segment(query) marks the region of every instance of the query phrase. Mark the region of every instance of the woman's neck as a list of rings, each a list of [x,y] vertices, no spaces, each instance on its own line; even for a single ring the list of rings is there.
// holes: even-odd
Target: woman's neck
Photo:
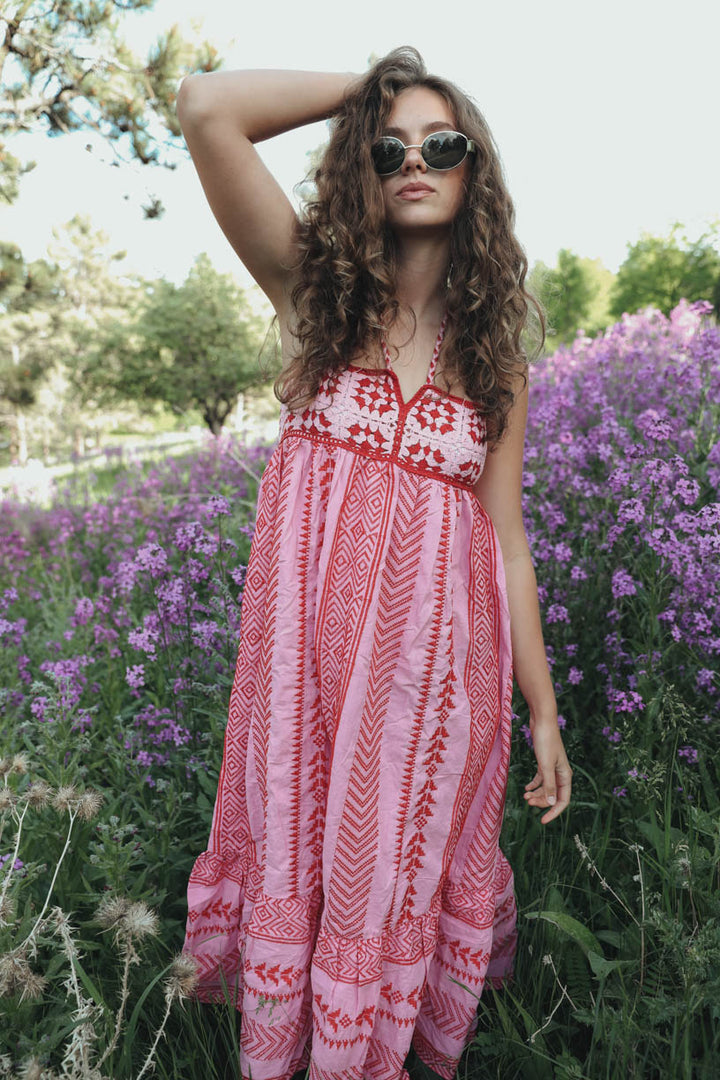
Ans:
[[[446,285],[449,257],[449,236],[445,233],[439,237],[404,235],[397,239],[397,272],[396,295],[403,311],[411,309],[419,323],[439,324],[445,310],[447,289]]]

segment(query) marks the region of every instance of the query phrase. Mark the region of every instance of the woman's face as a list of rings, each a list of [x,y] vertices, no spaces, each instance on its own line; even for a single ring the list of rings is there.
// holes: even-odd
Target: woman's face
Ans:
[[[469,170],[469,158],[465,159],[459,167],[445,171],[432,170],[426,165],[419,148],[407,150],[404,162],[399,171],[381,179],[382,190],[387,225],[395,231],[408,231],[448,229],[464,202],[465,192],[464,184]],[[456,130],[456,122],[448,104],[442,96],[427,87],[412,87],[400,92],[395,98],[391,113],[382,134],[396,136],[406,145],[419,145],[431,131]],[[425,189],[414,192],[407,185],[423,185]]]

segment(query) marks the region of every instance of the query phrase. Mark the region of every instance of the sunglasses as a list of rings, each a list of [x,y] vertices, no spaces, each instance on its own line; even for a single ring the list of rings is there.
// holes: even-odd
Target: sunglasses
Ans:
[[[454,131],[440,131],[429,134],[421,144],[413,144],[407,147],[398,137],[384,136],[374,143],[371,149],[372,160],[376,173],[382,176],[390,175],[400,170],[404,163],[406,151],[412,148],[420,149],[424,161],[429,168],[440,171],[450,170],[460,165],[468,154],[476,151],[475,143],[464,135]]]

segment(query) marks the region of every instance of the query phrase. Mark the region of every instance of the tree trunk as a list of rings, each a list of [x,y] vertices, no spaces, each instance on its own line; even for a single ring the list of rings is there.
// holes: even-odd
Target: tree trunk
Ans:
[[[42,454],[45,465],[49,463],[50,454],[51,432],[51,428],[49,423],[47,417],[43,417],[42,428]]]
[[[17,405],[15,415],[17,450],[17,461],[20,466],[26,466],[28,459],[27,429],[26,417],[21,408]]]
[[[76,425],[73,430],[73,454],[78,457],[82,457],[85,452],[85,439],[83,429],[78,425]]]
[[[221,434],[225,422],[231,410],[231,405],[226,401],[219,402],[205,402],[203,410],[203,418],[213,435],[217,436]]]
[[[234,430],[239,433],[243,430],[245,423],[245,395],[240,392],[236,403],[233,421]]]

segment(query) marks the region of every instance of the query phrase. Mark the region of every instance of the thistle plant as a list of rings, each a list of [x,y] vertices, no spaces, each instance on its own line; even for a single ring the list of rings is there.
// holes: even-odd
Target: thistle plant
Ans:
[[[66,783],[54,789],[43,779],[31,779],[30,763],[24,754],[0,759],[0,810],[3,834],[14,830],[11,854],[3,860],[0,899],[0,999],[19,1017],[28,1016],[28,1009],[42,1009],[57,984],[63,986],[69,1009],[56,1019],[65,1027],[71,1024],[70,1036],[51,1037],[56,1047],[52,1067],[45,1057],[33,1054],[19,1062],[15,1070],[9,1052],[1,1056],[0,1076],[37,1076],[52,1080],[115,1080],[119,1073],[110,1070],[127,1025],[127,1010],[131,995],[130,966],[142,964],[141,950],[146,941],[157,937],[160,924],[157,915],[145,902],[105,893],[96,907],[92,922],[112,937],[112,948],[120,962],[120,998],[114,1007],[108,1004],[108,996],[87,974],[84,948],[77,927],[61,906],[51,903],[63,865],[72,849],[75,823],[90,822],[99,814],[104,800],[99,791]],[[38,902],[23,903],[22,893],[29,863],[20,858],[27,846],[28,815],[41,813],[47,807],[67,820],[48,883],[40,889]],[[150,1071],[173,1004],[187,999],[195,983],[195,966],[192,958],[180,955],[170,966],[164,985],[165,1010],[139,1075]]]

